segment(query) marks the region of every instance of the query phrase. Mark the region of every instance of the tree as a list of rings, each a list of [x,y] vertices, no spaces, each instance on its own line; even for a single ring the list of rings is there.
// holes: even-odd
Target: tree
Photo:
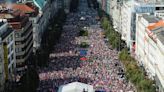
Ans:
[[[125,72],[126,76],[126,78],[130,80],[133,84],[135,84],[136,87],[139,92],[155,92],[155,87],[153,85],[153,81],[149,79],[146,79],[144,75],[144,73],[138,66],[134,58],[133,58],[128,54],[128,50],[127,49],[123,49],[119,55],[119,58],[125,66],[126,70],[125,68],[126,72],[125,70],[126,74]]]
[[[126,60],[128,56],[128,51],[126,47],[125,49],[123,49],[119,55],[119,59],[122,61],[126,61]]]
[[[79,4],[79,0],[71,0],[70,5],[70,12],[76,12]]]
[[[21,86],[16,89],[15,92],[36,92],[36,90],[39,84],[39,76],[37,72],[34,68],[29,68],[26,73],[22,76],[20,80]]]
[[[109,22],[107,17],[103,17],[102,20],[102,26],[104,30],[107,30],[109,26]]]

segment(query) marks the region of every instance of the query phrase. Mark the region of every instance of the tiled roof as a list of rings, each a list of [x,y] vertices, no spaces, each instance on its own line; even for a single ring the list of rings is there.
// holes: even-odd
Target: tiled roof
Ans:
[[[161,20],[157,22],[151,25],[150,25],[147,27],[150,33],[149,34],[149,35],[152,39],[156,41],[156,37],[157,38],[162,42],[160,43],[164,44],[164,20]],[[153,35],[150,35],[151,34]],[[154,36],[155,35],[157,36]]]
[[[164,27],[164,21],[162,20],[161,20],[157,22],[151,25],[150,25],[147,27],[150,31],[159,27]]]
[[[156,34],[158,39],[160,40],[163,45],[164,43],[164,27],[161,27],[155,30],[153,30],[153,33]]]
[[[34,10],[28,6],[24,4],[12,4],[12,8],[14,9],[23,11],[25,13],[31,13],[36,11]]]

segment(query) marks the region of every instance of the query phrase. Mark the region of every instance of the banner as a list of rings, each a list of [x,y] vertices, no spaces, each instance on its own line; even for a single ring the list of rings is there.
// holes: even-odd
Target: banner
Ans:
[[[8,54],[7,43],[5,43],[7,42],[3,43],[4,57],[4,64],[5,76],[6,81],[8,78]]]

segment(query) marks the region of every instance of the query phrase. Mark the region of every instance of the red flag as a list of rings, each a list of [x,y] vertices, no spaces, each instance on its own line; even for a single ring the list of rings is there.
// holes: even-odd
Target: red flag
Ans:
[[[80,57],[80,60],[85,61],[88,59],[86,57],[82,57],[81,59]]]

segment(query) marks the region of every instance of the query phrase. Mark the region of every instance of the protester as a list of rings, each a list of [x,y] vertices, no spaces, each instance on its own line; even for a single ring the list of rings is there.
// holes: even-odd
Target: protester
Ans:
[[[39,85],[38,92],[57,92],[59,86],[73,82],[77,81],[89,84],[93,86],[95,90],[103,90],[107,92],[125,92],[132,91],[134,92],[134,87],[127,81],[126,80],[124,76],[124,70],[122,66],[122,65],[118,59],[118,52],[115,50],[111,50],[104,41],[104,39],[101,34],[102,30],[98,25],[96,26],[90,26],[88,29],[89,34],[88,38],[90,46],[87,51],[87,55],[85,57],[90,60],[92,61],[90,62],[86,61],[82,61],[80,60],[81,56],[79,55],[78,50],[81,49],[78,44],[83,40],[83,37],[79,37],[78,34],[79,30],[78,25],[79,27],[82,23],[85,25],[89,23],[90,24],[94,25],[98,22],[93,17],[85,22],[86,21],[83,22],[79,21],[79,15],[80,17],[79,11],[78,13],[70,14],[67,16],[67,20],[63,28],[63,31],[62,36],[58,44],[54,46],[54,51],[50,55],[50,61],[48,67],[47,67],[43,69],[39,69],[39,75],[40,81]],[[92,16],[96,16],[98,14],[92,13],[96,11],[90,10],[88,8],[87,12]]]

